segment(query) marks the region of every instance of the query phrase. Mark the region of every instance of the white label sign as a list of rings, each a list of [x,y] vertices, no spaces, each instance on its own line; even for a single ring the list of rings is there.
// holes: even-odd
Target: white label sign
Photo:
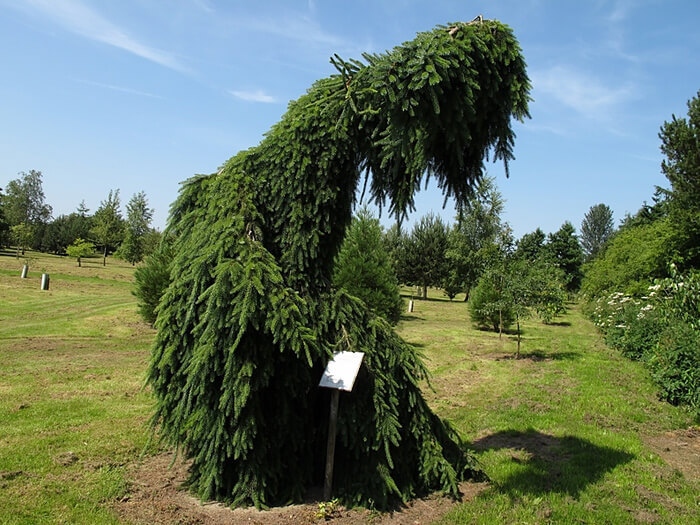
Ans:
[[[353,385],[360,368],[364,353],[360,352],[349,352],[345,351],[336,353],[331,361],[329,361],[318,386],[322,387],[338,389],[346,391],[352,391]]]

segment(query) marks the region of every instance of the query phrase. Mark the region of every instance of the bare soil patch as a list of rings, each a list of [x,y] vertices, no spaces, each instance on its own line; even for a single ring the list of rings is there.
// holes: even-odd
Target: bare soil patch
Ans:
[[[700,427],[691,427],[687,429],[683,429],[656,435],[644,437],[645,443],[657,453],[667,464],[683,473],[688,480],[700,481]]]
[[[356,525],[369,523],[379,525],[413,524],[418,525],[430,523],[441,517],[459,503],[471,500],[488,487],[487,483],[464,482],[459,486],[463,497],[458,501],[436,494],[416,500],[391,512],[382,513],[365,509],[349,509],[339,506],[328,513],[325,518],[319,514],[319,498],[309,497],[305,503],[260,510],[253,508],[232,509],[216,502],[202,503],[182,486],[187,474],[188,464],[180,458],[171,466],[173,453],[164,453],[144,460],[130,467],[128,473],[130,491],[128,495],[113,503],[114,508],[122,519],[139,524],[184,524],[241,525],[262,524],[299,525],[325,523],[340,525]]]

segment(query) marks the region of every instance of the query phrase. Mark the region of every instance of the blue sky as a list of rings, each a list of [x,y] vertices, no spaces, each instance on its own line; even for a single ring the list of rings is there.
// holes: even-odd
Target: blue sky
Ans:
[[[532,119],[515,127],[518,136],[509,180],[500,164],[487,164],[507,202],[505,217],[518,237],[539,227],[550,233],[568,219],[578,228],[589,207],[602,201],[613,209],[616,221],[651,199],[655,185],[667,185],[660,171],[659,127],[673,115],[685,116],[686,102],[700,90],[700,1],[586,0],[418,1],[402,0],[304,1],[124,0],[0,0],[0,187],[30,168],[43,171],[46,197],[55,215],[73,212],[83,198],[93,212],[111,189],[120,188],[123,203],[143,189],[155,211],[154,225],[162,229],[181,182],[196,173],[210,173],[238,151],[258,144],[266,130],[282,116],[289,100],[299,97],[315,80],[335,72],[327,59],[334,53],[359,58],[362,52],[381,52],[441,23],[472,20],[478,14],[510,24],[521,44],[533,85]],[[455,213],[451,204],[442,210],[442,196],[431,186],[419,195],[414,220],[432,209],[449,221]]]

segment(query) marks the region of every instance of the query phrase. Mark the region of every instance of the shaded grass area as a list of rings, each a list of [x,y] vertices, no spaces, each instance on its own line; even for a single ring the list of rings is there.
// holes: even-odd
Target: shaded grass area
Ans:
[[[28,279],[18,278],[24,260],[0,256],[0,523],[118,523],[108,503],[128,493],[124,467],[135,460],[144,448],[147,438],[146,421],[150,403],[149,394],[141,389],[153,331],[138,319],[128,277],[132,270],[124,265],[108,266],[106,270],[72,267],[74,261],[65,258],[38,256],[52,270],[50,291],[39,290],[40,273],[30,271]]]
[[[632,363],[604,345],[594,326],[584,318],[575,304],[569,305],[569,311],[554,324],[545,325],[534,319],[523,323],[522,359],[515,359],[516,337],[473,329],[465,320],[468,310],[462,301],[415,301],[414,319],[399,326],[400,332],[407,340],[418,343],[433,374],[432,390],[425,390],[430,403],[440,414],[448,418],[470,443],[493,484],[473,501],[459,505],[441,521],[445,523],[682,523],[700,522],[700,484],[669,466],[645,444],[644,438],[693,425],[692,414],[658,400],[655,387],[639,363]]]

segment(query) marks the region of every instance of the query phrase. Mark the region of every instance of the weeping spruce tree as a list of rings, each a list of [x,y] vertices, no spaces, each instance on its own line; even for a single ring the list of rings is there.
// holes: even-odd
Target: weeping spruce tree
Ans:
[[[513,157],[511,119],[528,117],[529,83],[519,45],[507,25],[479,18],[472,22],[440,26],[384,54],[364,55],[364,61],[331,59],[339,73],[316,82],[305,95],[290,104],[285,115],[258,146],[234,155],[216,174],[186,180],[171,211],[168,228],[175,239],[170,282],[158,307],[157,334],[147,379],[157,399],[152,422],[163,438],[179,447],[192,462],[189,483],[202,499],[219,499],[230,504],[262,506],[301,499],[309,485],[322,484],[330,393],[317,387],[323,369],[335,350],[364,351],[364,363],[352,393],[341,395],[334,481],[335,495],[348,504],[373,504],[381,509],[392,501],[437,488],[456,496],[459,480],[478,472],[457,434],[428,408],[418,385],[427,375],[419,355],[357,299],[331,286],[333,263],[350,221],[355,192],[363,177],[375,202],[400,219],[413,207],[414,194],[425,177],[434,177],[444,193],[463,205],[480,178],[488,151],[506,163]]]

